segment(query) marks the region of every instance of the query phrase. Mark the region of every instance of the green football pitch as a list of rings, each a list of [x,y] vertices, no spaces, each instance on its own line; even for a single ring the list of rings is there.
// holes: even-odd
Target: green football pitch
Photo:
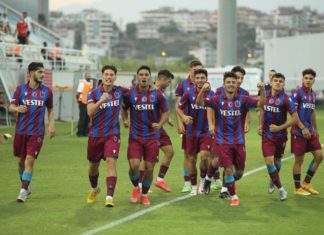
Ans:
[[[132,186],[128,177],[127,147],[128,131],[122,128],[122,142],[118,164],[118,179],[114,199],[115,207],[111,208],[104,207],[105,192],[105,166],[101,164],[100,171],[99,184],[102,190],[96,203],[92,205],[86,205],[86,198],[90,190],[87,174],[87,163],[86,156],[87,138],[70,137],[70,124],[66,123],[56,125],[57,136],[51,140],[46,138],[40,155],[36,163],[31,186],[32,193],[24,205],[15,202],[20,186],[16,161],[12,155],[12,144],[0,145],[0,234],[80,234],[94,231],[99,228],[98,234],[248,234],[323,234],[324,228],[324,182],[324,166],[320,167],[312,182],[315,187],[321,194],[317,196],[300,197],[294,195],[294,185],[292,177],[292,168],[293,160],[290,153],[290,143],[287,144],[285,157],[280,174],[282,182],[288,193],[288,201],[280,202],[277,189],[273,194],[268,194],[267,190],[269,179],[266,169],[262,169],[246,176],[237,183],[238,193],[241,203],[239,207],[231,208],[229,202],[218,198],[218,191],[211,191],[210,195],[199,195],[195,197],[182,198],[185,194],[180,193],[183,183],[182,171],[183,154],[180,148],[181,140],[175,128],[166,127],[167,131],[171,137],[175,148],[175,156],[166,177],[166,181],[172,191],[167,193],[153,186],[150,196],[151,206],[147,207],[139,204],[133,205],[129,200]],[[246,172],[250,172],[265,165],[261,153],[261,139],[256,133],[256,120],[254,112],[251,111],[252,122],[250,131],[246,136],[247,159]],[[324,143],[324,110],[318,110],[316,116],[322,143]],[[302,180],[312,156],[308,154],[305,159],[302,175]],[[0,130],[14,133],[14,128]],[[159,163],[155,170],[155,177],[159,167]],[[171,200],[181,198],[176,202]]]

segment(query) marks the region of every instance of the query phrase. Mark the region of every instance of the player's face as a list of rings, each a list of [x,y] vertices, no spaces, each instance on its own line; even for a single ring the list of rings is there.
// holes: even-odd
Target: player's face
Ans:
[[[231,77],[227,77],[224,82],[223,86],[224,86],[226,92],[230,94],[232,94],[236,92],[237,88],[237,79]]]
[[[272,88],[272,90],[276,91],[280,91],[284,89],[285,84],[285,80],[283,78],[279,77],[280,78],[274,77],[273,77],[270,83]]]
[[[190,68],[189,67],[189,72],[190,78],[194,78],[195,77],[194,72],[199,69],[202,69],[204,67],[201,65],[196,65],[198,66],[194,66]]]
[[[237,87],[239,88],[243,82],[244,78],[244,75],[240,72],[235,72],[235,73],[237,77]]]
[[[169,77],[162,77],[160,80],[160,85],[162,89],[166,89],[171,83],[172,79]]]
[[[92,80],[91,79],[91,74],[87,72],[86,74],[85,72],[85,79],[88,81]]]
[[[36,70],[31,72],[31,77],[34,81],[34,82],[38,83],[42,83],[45,73],[45,69],[44,68],[40,68]]]
[[[315,81],[315,77],[313,75],[309,74],[305,74],[303,78],[303,84],[305,87],[310,89],[310,87],[311,89]]]
[[[148,70],[144,69],[143,69],[139,71],[137,75],[138,83],[141,88],[147,88],[149,86],[150,80],[150,74]]]
[[[106,69],[102,75],[102,84],[106,86],[113,86],[116,79],[116,75],[114,71],[110,69]]]
[[[198,89],[201,89],[206,82],[207,82],[207,78],[205,74],[201,73],[200,74],[196,74],[195,77],[195,83]]]

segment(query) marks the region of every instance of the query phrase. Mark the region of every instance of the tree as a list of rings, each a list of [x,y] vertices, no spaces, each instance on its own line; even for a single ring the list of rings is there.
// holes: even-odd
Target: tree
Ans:
[[[238,35],[237,40],[238,50],[238,54],[239,62],[242,63],[246,62],[247,56],[248,53],[252,53],[254,50],[256,45],[255,42],[256,37],[255,28],[249,28],[248,24],[240,23],[237,26],[237,31]]]
[[[81,50],[82,49],[83,39],[83,33],[85,29],[85,27],[84,23],[80,21],[80,22],[77,23],[75,32],[74,41],[74,48],[78,50]]]
[[[174,21],[170,21],[168,25],[164,26],[162,26],[159,28],[159,32],[162,33],[175,34],[180,32],[180,31],[177,25]]]
[[[126,26],[126,34],[129,39],[136,39],[137,27],[136,23],[128,23]]]

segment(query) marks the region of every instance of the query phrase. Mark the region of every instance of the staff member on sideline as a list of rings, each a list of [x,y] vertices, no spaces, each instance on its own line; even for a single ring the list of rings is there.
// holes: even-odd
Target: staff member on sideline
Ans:
[[[85,72],[84,78],[79,84],[77,89],[77,93],[76,97],[77,101],[79,104],[79,116],[78,127],[77,136],[81,137],[84,136],[88,136],[89,130],[89,125],[90,119],[87,113],[87,95],[91,88],[91,84],[90,82],[91,76],[90,72]]]

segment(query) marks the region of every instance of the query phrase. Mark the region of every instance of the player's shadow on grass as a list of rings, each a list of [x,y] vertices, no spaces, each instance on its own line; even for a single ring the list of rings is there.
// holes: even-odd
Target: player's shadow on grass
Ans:
[[[29,205],[26,203],[17,203],[16,200],[12,200],[6,204],[2,204],[0,208],[1,217],[5,218],[9,218],[12,216],[16,216],[17,214],[22,215],[28,212],[29,214]]]
[[[199,195],[180,202],[174,204],[175,210],[181,218],[181,215],[186,215],[186,219],[198,221],[205,221],[206,218],[217,218],[217,220],[227,224],[233,224],[233,221],[257,221],[264,222],[264,220],[253,214],[247,203],[242,202],[240,206],[236,207],[230,207],[230,200],[225,200],[218,198],[218,195],[208,195],[210,196],[203,195]]]

